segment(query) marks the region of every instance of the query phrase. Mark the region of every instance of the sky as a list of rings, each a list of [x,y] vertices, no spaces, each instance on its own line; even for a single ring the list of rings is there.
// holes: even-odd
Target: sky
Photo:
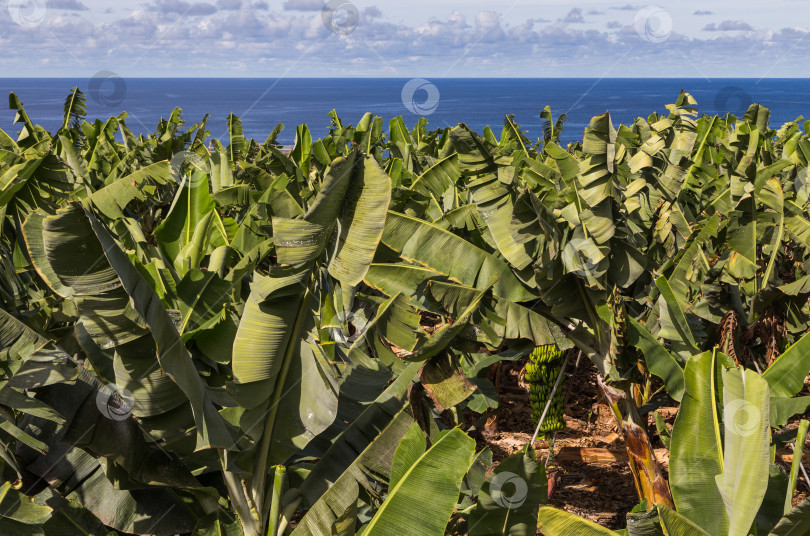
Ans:
[[[614,1],[562,2],[527,0],[411,0],[394,2],[377,0],[138,0],[112,3],[108,0],[0,0],[0,78],[37,77],[91,77],[104,70],[125,77],[434,77],[638,77],[719,78],[810,77],[810,0],[679,1],[659,5],[629,4]]]

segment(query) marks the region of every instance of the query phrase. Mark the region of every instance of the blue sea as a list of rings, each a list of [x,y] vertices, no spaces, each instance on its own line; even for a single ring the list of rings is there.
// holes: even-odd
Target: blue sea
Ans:
[[[199,121],[210,113],[208,127],[213,137],[226,138],[225,118],[231,112],[241,117],[245,135],[263,141],[279,121],[286,126],[278,141],[288,145],[294,142],[296,125],[307,123],[314,138],[326,136],[330,121],[328,112],[335,109],[344,123],[357,123],[366,111],[382,116],[386,126],[389,119],[401,115],[409,126],[413,126],[421,115],[427,118],[431,128],[441,128],[463,122],[481,133],[488,124],[499,136],[505,114],[512,114],[532,140],[542,136],[541,108],[549,105],[555,118],[563,112],[569,117],[562,141],[579,140],[590,119],[609,110],[616,125],[632,123],[637,116],[647,117],[653,111],[666,113],[665,104],[674,103],[682,87],[697,99],[701,113],[742,115],[752,101],[771,108],[771,125],[780,125],[801,116],[810,116],[810,79],[437,79],[427,80],[389,79],[169,79],[121,78],[110,72],[89,79],[0,79],[0,92],[14,91],[22,101],[33,121],[52,131],[60,127],[65,97],[73,86],[77,86],[88,95],[88,117],[105,119],[126,109],[129,115],[127,124],[136,134],[151,132],[162,117],[168,117],[174,107],[182,107],[187,126]],[[12,124],[14,111],[0,109],[0,128],[10,133],[19,130]]]

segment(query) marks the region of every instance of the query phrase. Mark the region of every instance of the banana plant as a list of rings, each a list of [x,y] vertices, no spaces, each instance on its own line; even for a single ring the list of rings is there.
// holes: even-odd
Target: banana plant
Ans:
[[[670,481],[675,509],[657,504],[655,519],[651,518],[644,534],[677,535],[733,536],[798,534],[810,529],[810,520],[807,516],[808,501],[785,511],[775,505],[790,504],[794,489],[783,469],[774,463],[771,429],[788,413],[790,417],[796,412],[785,409],[780,399],[772,390],[767,378],[753,371],[736,366],[731,358],[715,350],[692,356],[685,368],[685,394],[671,434],[670,449]],[[566,534],[573,530],[580,534],[618,534],[559,510],[547,507],[540,509],[539,528],[549,536]],[[637,524],[628,524],[628,535],[636,534]]]
[[[806,396],[795,398],[809,369],[805,310],[808,254],[807,125],[795,121],[771,130],[768,109],[754,104],[743,117],[698,117],[696,101],[685,92],[666,110],[615,128],[609,113],[593,118],[581,141],[562,148],[558,138],[565,121],[542,110],[548,129],[536,142],[507,114],[499,139],[489,127],[480,135],[463,125],[430,130],[424,118],[410,130],[403,121],[366,114],[353,126],[330,112],[331,127],[321,140],[302,124],[288,153],[278,144],[279,124],[262,144],[245,138],[239,117],[227,117],[227,140],[208,139],[207,118],[187,126],[180,109],[173,109],[152,133],[136,136],[127,126],[127,114],[88,122],[82,93],[74,87],[65,101],[63,122],[54,134],[34,124],[15,94],[9,97],[19,135],[0,134],[0,360],[0,449],[4,475],[2,524],[23,532],[38,524],[48,536],[70,522],[91,535],[111,530],[140,534],[284,534],[296,510],[306,512],[295,531],[304,534],[442,533],[449,525],[474,534],[531,531],[542,498],[543,471],[528,449],[491,472],[486,450],[475,454],[462,428],[467,416],[497,407],[494,387],[485,377],[489,366],[505,359],[522,359],[536,346],[577,347],[594,362],[626,442],[640,502],[631,524],[672,531],[742,529],[753,511],[758,532],[801,525],[805,505],[778,524],[788,498],[771,459],[756,484],[739,480],[741,458],[724,435],[722,412],[746,397],[694,415],[697,365],[716,344],[731,358],[713,352],[716,395],[738,375],[751,387],[768,386],[768,431],[808,408]],[[653,455],[644,417],[665,399],[653,390],[653,375],[663,380],[668,395],[683,406],[676,429],[700,428],[714,413],[713,467],[700,477],[679,469],[666,480]],[[518,473],[529,487],[525,504],[503,510],[499,477]],[[706,521],[683,489],[700,487],[723,515]],[[577,522],[572,516],[542,507],[546,533]],[[673,458],[688,459],[687,432],[672,433]],[[39,508],[26,507],[17,491],[33,474],[43,489],[24,489]],[[425,524],[406,525],[404,513],[418,502]],[[443,492],[424,494],[425,482],[435,478]],[[161,519],[154,509],[162,503],[178,512]],[[447,461],[440,475],[428,473],[438,458]],[[420,325],[428,319],[439,324],[427,333]],[[760,506],[752,489],[766,488]]]
[[[476,290],[466,312],[456,311],[458,323],[427,344],[411,304],[397,293],[385,299],[357,290],[370,270],[388,217],[391,180],[374,158],[355,151],[312,166],[306,175],[297,171],[304,160],[291,161],[271,150],[254,154],[239,143],[238,120],[231,118],[231,146],[200,157],[203,135],[181,132],[182,118],[176,111],[138,151],[134,138],[125,135],[125,144],[113,143],[105,127],[84,128],[89,158],[113,158],[112,163],[96,169],[110,174],[95,177],[59,204],[43,207],[23,220],[19,235],[33,272],[55,302],[63,306],[70,331],[63,341],[77,349],[96,380],[126,394],[132,406],[123,410],[123,421],[135,424],[150,444],[167,451],[198,477],[226,489],[230,507],[224,511],[211,500],[219,493],[198,484],[190,485],[190,516],[175,519],[173,529],[126,524],[105,514],[95,502],[87,505],[94,515],[118,530],[138,532],[154,529],[159,533],[239,525],[246,535],[264,533],[289,518],[289,507],[306,499],[316,505],[333,474],[353,468],[353,450],[363,441],[372,442],[368,427],[386,426],[401,407],[403,394],[427,359],[442,352],[466,324],[497,280]],[[318,435],[324,459],[302,490],[284,500],[270,477],[285,474],[281,464],[300,453]],[[14,438],[48,452],[31,421],[15,421],[7,427]],[[75,376],[59,377],[35,377],[18,387],[42,397],[50,384],[69,384]],[[20,474],[42,462],[35,456],[21,460],[4,447],[4,455]],[[400,363],[390,345],[413,353],[410,365]],[[52,416],[70,432],[73,422],[56,410]],[[359,391],[348,390],[338,409],[340,383]],[[268,189],[254,194],[250,188],[264,183]],[[153,153],[141,161],[125,155]],[[239,166],[229,159],[246,157]]]

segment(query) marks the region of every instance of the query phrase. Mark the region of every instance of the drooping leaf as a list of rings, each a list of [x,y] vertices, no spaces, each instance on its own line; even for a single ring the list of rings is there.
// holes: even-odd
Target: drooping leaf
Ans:
[[[675,511],[668,508],[666,506],[658,505],[658,510],[662,527],[666,536],[711,536],[711,535],[689,519]]]
[[[493,277],[498,277],[493,289],[494,294],[508,300],[518,302],[532,299],[532,295],[520,282],[506,263],[491,255],[459,237],[433,224],[402,214],[389,212],[382,240],[385,244],[399,253],[404,259],[416,261],[467,286],[472,286],[480,290],[485,289]],[[455,259],[466,259],[462,264]]]
[[[457,428],[447,433],[420,457],[389,491],[388,497],[366,527],[364,533],[369,536],[394,534],[420,536],[442,536],[458,498],[462,479],[472,463],[475,450],[475,441]],[[420,516],[414,516],[412,512],[421,512]]]
[[[714,477],[724,501],[729,520],[729,535],[746,536],[753,523],[768,486],[770,443],[770,432],[768,420],[769,393],[766,381],[754,371],[734,368],[723,371],[723,413],[724,433],[723,473]]]
[[[547,502],[548,487],[544,465],[534,459],[534,451],[515,453],[501,461],[484,484],[479,494],[477,504],[469,517],[470,536],[531,536],[536,532],[538,521],[538,508]]]
[[[571,534],[575,534],[583,536],[618,536],[619,533],[613,531],[565,511],[548,506],[540,506],[538,516],[538,526],[542,533],[548,536],[567,536]]]
[[[684,393],[672,433],[670,445],[670,487],[677,511],[683,516],[702,527],[711,534],[728,532],[729,521],[724,502],[714,478],[724,472],[723,446],[718,411],[721,403],[722,381],[720,358],[711,351],[693,357],[687,362],[684,372]]]

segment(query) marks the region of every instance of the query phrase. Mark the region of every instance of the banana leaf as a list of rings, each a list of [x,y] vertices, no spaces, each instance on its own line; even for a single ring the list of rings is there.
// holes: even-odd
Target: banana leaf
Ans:
[[[536,532],[538,521],[538,508],[547,502],[548,486],[544,465],[534,459],[534,452],[530,450],[511,455],[498,464],[484,484],[479,494],[476,506],[471,513],[468,525],[470,536],[500,535],[505,536],[531,536]]]
[[[518,279],[505,262],[455,235],[429,222],[394,212],[389,212],[382,240],[384,244],[397,252],[405,260],[417,262],[439,273],[468,286],[483,290],[494,276],[498,278],[493,289],[495,295],[514,302],[531,300],[534,296]],[[462,264],[456,259],[466,259]]]
[[[429,450],[420,456],[389,491],[388,495],[380,508],[364,529],[365,536],[386,535],[442,536],[458,499],[462,479],[472,463],[475,451],[475,442],[458,428],[448,432],[435,442]],[[412,515],[415,511],[420,513],[419,517]]]
[[[722,367],[732,365],[725,356],[710,351],[690,358],[684,370],[684,393],[672,433],[670,445],[670,488],[678,513],[697,524],[711,534],[727,533],[729,529],[729,519],[724,501],[714,477],[724,473],[724,460],[719,409],[722,402],[723,382]]]
[[[218,446],[226,448],[234,444],[231,430],[216,410],[203,382],[192,362],[189,354],[169,315],[156,295],[112,238],[107,230],[92,214],[73,205],[45,219],[42,226],[43,245],[48,263],[63,285],[72,287],[80,313],[80,320],[95,344],[104,350],[125,345],[136,350],[135,356],[152,355],[153,370],[161,368],[175,385],[165,384],[165,389],[182,391],[189,402],[197,425],[197,449]],[[74,251],[81,251],[80,263],[75,262]]]
[[[548,506],[540,506],[538,516],[538,527],[546,536],[567,536],[571,534],[576,534],[579,536],[617,536],[620,534],[565,511]]]
[[[770,429],[768,419],[769,395],[767,383],[755,371],[734,368],[723,371],[723,417],[724,431],[723,472],[715,478],[728,515],[730,536],[747,536],[766,493],[768,485],[770,450]]]
[[[666,536],[710,536],[710,533],[705,531],[699,526],[677,512],[659,504],[658,511],[662,527]]]
[[[798,536],[802,534],[806,534],[810,527],[810,500],[804,500],[796,506],[782,518],[769,534],[768,536]]]
[[[389,473],[397,445],[406,434],[413,420],[403,408],[383,428],[374,431],[375,437],[367,443],[365,448],[354,457],[352,462],[328,486],[323,492],[315,495],[319,498],[312,502],[312,506],[301,520],[293,532],[294,536],[329,534],[353,535],[355,531],[356,506],[361,487],[371,487],[368,474],[372,472],[384,478]],[[306,497],[312,497],[315,490],[309,482],[320,481],[310,474],[302,490]],[[318,467],[324,464],[323,459]]]

